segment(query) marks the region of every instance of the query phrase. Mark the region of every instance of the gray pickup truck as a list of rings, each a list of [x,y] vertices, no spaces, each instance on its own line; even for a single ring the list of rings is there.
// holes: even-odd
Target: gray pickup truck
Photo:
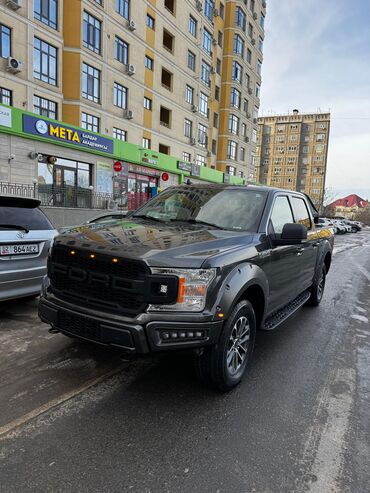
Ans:
[[[53,331],[120,349],[135,354],[175,350],[192,350],[196,352],[200,377],[207,384],[220,391],[228,391],[240,382],[250,362],[257,329],[272,330],[304,304],[316,306],[320,303],[332,258],[333,236],[331,229],[317,228],[318,215],[309,198],[301,193],[257,186],[206,185],[187,185],[169,188],[127,217],[93,229],[88,226],[61,235],[56,238],[48,260],[48,274],[44,279],[39,311],[41,319],[51,325]]]

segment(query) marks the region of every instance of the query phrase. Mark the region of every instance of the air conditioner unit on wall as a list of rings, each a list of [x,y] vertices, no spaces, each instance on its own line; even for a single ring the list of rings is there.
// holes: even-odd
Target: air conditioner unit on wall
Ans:
[[[252,95],[253,93],[253,89],[250,87],[248,87],[248,94]]]
[[[132,110],[130,110],[126,109],[125,111],[124,109],[124,116],[125,118],[130,120],[133,119],[134,115]]]
[[[197,0],[196,2],[196,6],[197,10],[201,12],[203,9],[203,7],[202,2],[201,2]]]
[[[127,74],[130,75],[134,75],[136,71],[135,65],[131,64],[128,64],[126,67]]]
[[[194,113],[198,112],[199,109],[197,105],[192,105],[192,110]]]
[[[215,17],[219,16],[219,10],[216,8],[214,8],[213,11],[213,16]]]
[[[7,60],[7,71],[8,71],[15,74],[21,72],[22,70],[22,62],[19,60],[12,57],[8,57]]]
[[[257,20],[257,16],[258,17],[256,12],[254,12],[253,15],[253,19],[256,20]]]
[[[6,3],[6,5],[10,8],[14,10],[18,10],[22,5],[22,0],[7,0]]]
[[[193,136],[191,139],[190,137],[190,144],[192,145],[196,145],[196,140]]]
[[[256,40],[257,39],[253,38],[251,40],[252,45],[255,45],[256,44]]]
[[[136,24],[134,20],[130,19],[127,26],[129,30],[134,31],[136,30]]]
[[[218,43],[218,42],[216,38],[214,38],[212,39],[212,43],[215,47]]]

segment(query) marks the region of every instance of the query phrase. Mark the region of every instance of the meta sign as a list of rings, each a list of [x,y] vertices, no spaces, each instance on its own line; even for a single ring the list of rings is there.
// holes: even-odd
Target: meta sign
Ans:
[[[65,142],[69,143],[93,150],[113,154],[113,142],[112,140],[83,130],[77,129],[54,122],[47,121],[40,118],[28,115],[23,115],[23,132],[34,135],[38,135],[42,137],[47,138],[54,141]]]

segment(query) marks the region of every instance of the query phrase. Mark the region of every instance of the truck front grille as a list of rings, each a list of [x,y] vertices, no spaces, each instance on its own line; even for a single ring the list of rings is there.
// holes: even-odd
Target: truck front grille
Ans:
[[[146,277],[149,273],[145,264],[141,262],[129,260],[117,257],[114,263],[112,256],[78,249],[73,249],[60,245],[54,245],[48,268],[52,291],[60,298],[79,306],[85,306],[96,309],[130,316],[134,316],[145,310],[147,305],[145,299]]]

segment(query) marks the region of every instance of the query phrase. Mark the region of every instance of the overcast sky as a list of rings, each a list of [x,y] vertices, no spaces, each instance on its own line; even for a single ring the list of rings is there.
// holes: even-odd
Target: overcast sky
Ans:
[[[331,130],[329,142],[328,168],[326,186],[335,189],[336,198],[353,192],[370,199],[370,0],[267,0],[266,32],[262,73],[263,81],[262,86],[260,116],[277,113],[286,113],[296,108],[301,112],[324,111],[331,111]]]

